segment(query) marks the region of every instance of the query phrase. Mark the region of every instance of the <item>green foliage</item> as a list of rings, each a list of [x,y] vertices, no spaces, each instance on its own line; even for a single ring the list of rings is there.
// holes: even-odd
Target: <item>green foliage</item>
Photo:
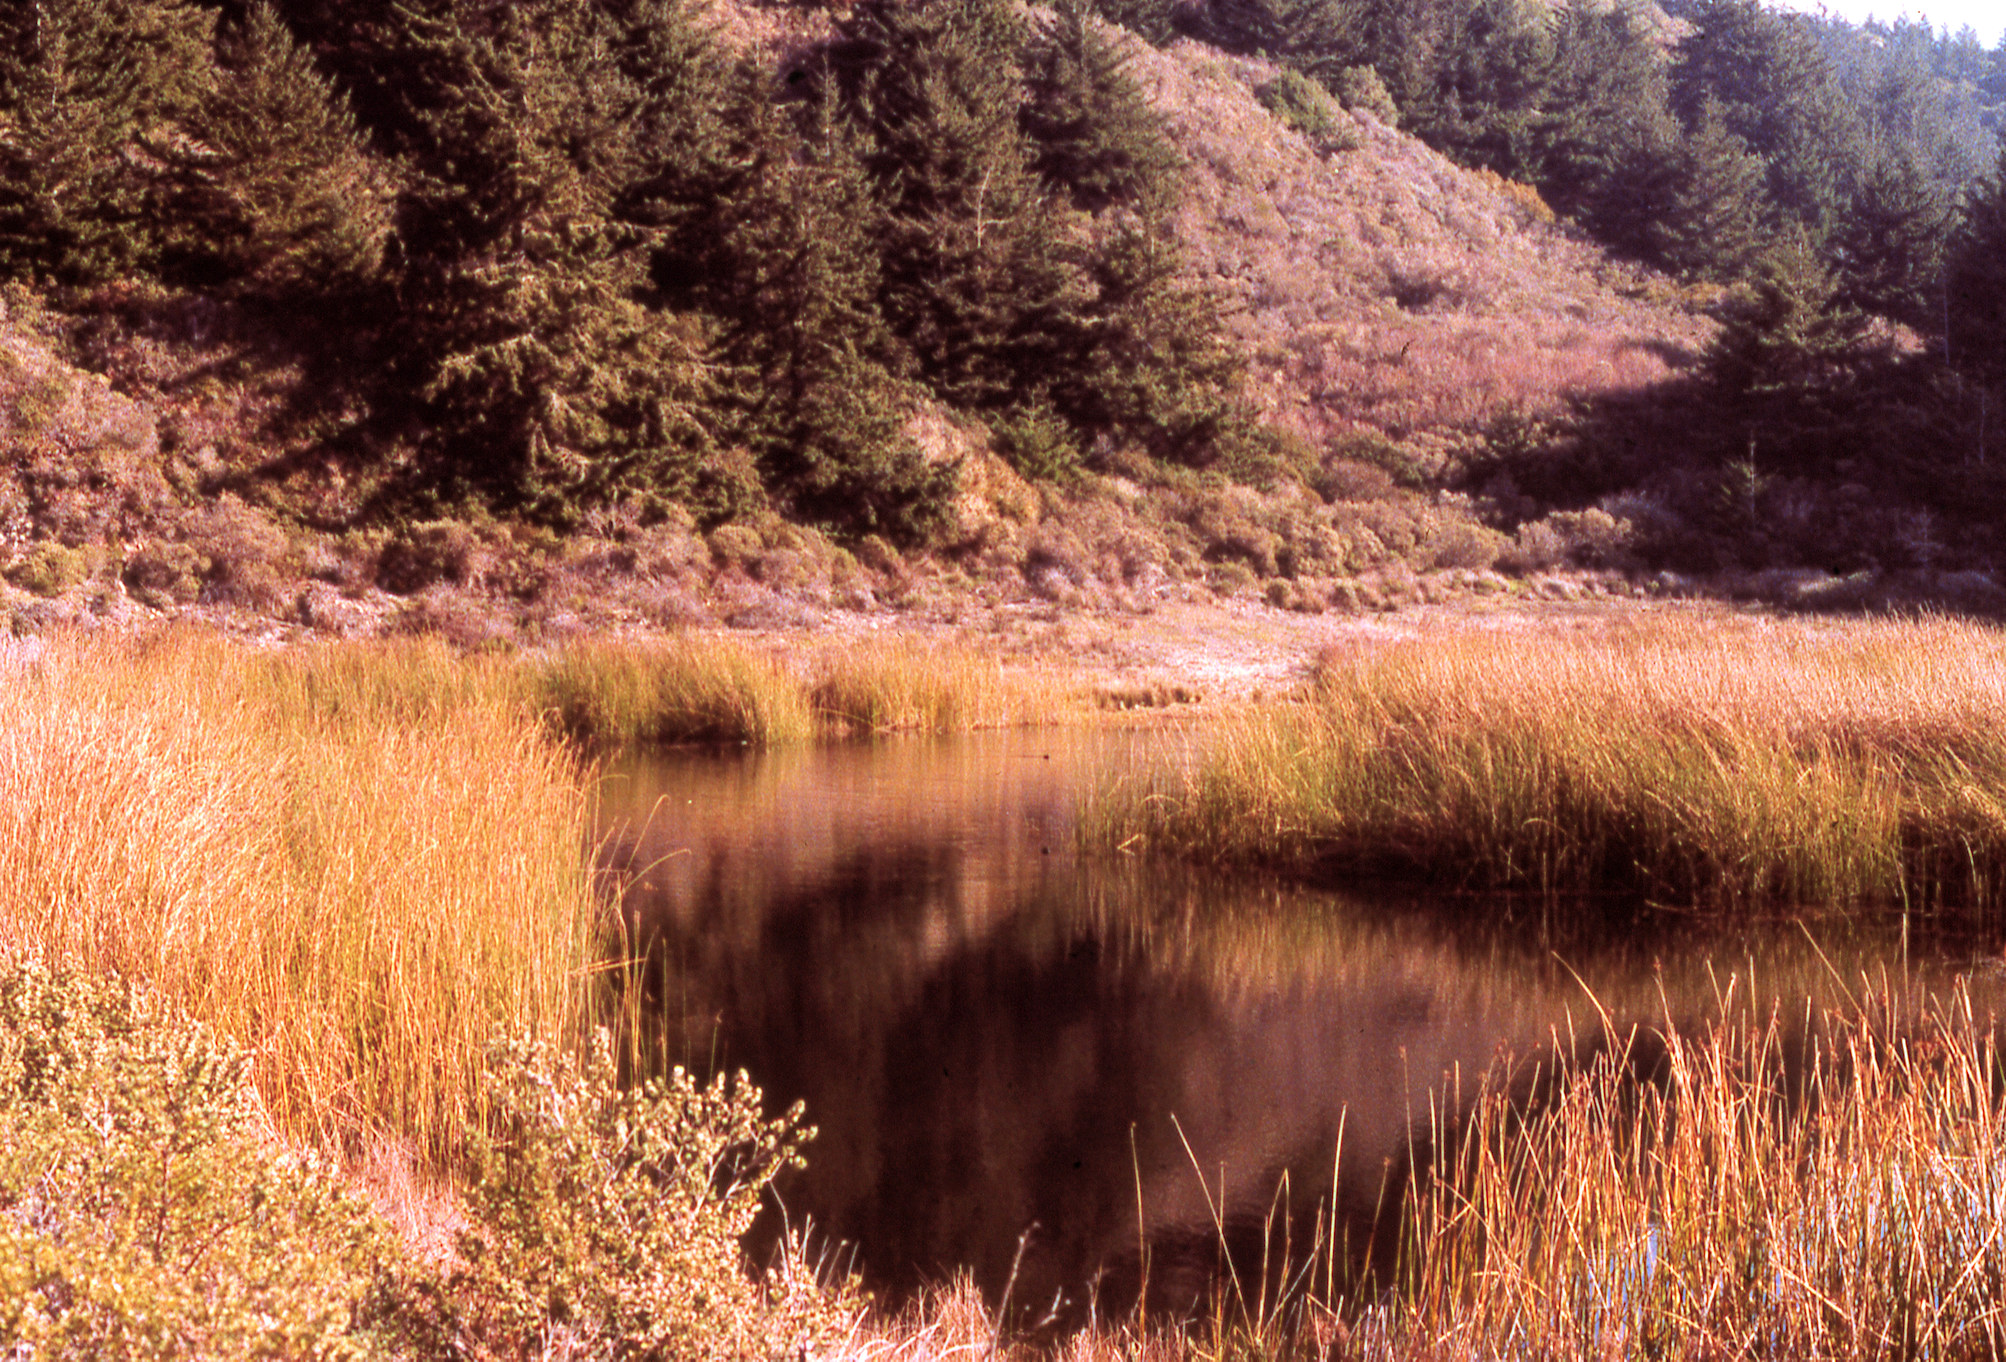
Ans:
[[[1301,134],[1321,151],[1344,150],[1357,146],[1357,133],[1332,97],[1322,86],[1293,70],[1285,69],[1273,80],[1262,85],[1256,92],[1261,103],[1288,127]]]
[[[350,289],[376,273],[391,226],[386,175],[368,154],[350,113],[264,0],[256,0],[242,22],[226,30],[220,40],[217,78],[192,102],[185,124],[188,137],[171,149],[164,195],[165,267],[169,274],[220,292],[293,303]]]
[[[1944,303],[1948,328],[1947,343],[1952,364],[1972,370],[1996,384],[2006,379],[2006,151],[2002,151],[1996,171],[1968,198],[1951,250]]]
[[[582,1063],[521,1042],[502,1049],[492,1070],[492,1137],[477,1144],[468,1207],[476,1223],[460,1245],[466,1265],[455,1286],[480,1330],[509,1356],[538,1357],[560,1348],[596,1356],[688,1360],[805,1355],[840,1333],[851,1310],[847,1298],[795,1280],[756,1282],[746,1274],[739,1247],[774,1176],[801,1162],[800,1149],[813,1134],[796,1107],[777,1119],[762,1116],[759,1091],[742,1075],[701,1086],[679,1068],[667,1078],[620,1086],[609,1037],[601,1030]]]
[[[56,596],[83,581],[89,572],[89,555],[81,548],[72,548],[53,541],[44,541],[34,545],[6,570],[6,579],[22,589],[43,597]]]
[[[1680,42],[1670,90],[1672,108],[1690,130],[1711,116],[1764,161],[1767,193],[1779,212],[1805,230],[1820,247],[1843,206],[1848,161],[1858,154],[1859,124],[1829,62],[1804,24],[1750,0],[1694,0],[1688,16],[1692,29]]]
[[[1222,48],[1269,58],[1327,84],[1333,83],[1344,69],[1360,60],[1364,35],[1358,6],[1343,0],[1214,0],[1207,8],[1202,35]]]
[[[156,225],[145,212],[160,146],[171,141],[176,123],[210,80],[209,42],[213,16],[186,0],[25,0],[0,9],[0,262],[14,276],[39,276],[75,283],[102,282],[150,261],[158,251]]]
[[[1948,237],[1954,222],[1952,205],[1940,184],[1933,182],[1909,155],[1893,152],[1876,157],[1865,169],[1848,212],[1835,227],[1831,251],[1841,275],[1842,297],[1855,307],[1919,324],[1932,323]]]
[[[246,1056],[194,1023],[176,1020],[159,1003],[123,986],[17,965],[0,974],[0,1341],[10,1353],[41,1358],[335,1357],[364,1351],[357,1316],[386,1260],[386,1236],[371,1213],[321,1161],[274,1148],[246,1079]]]
[[[1345,109],[1366,111],[1387,127],[1398,126],[1399,110],[1391,93],[1375,68],[1369,65],[1355,65],[1343,69],[1338,75],[1333,89]]]
[[[1032,166],[1048,189],[1066,194],[1077,209],[1096,213],[1115,206],[1153,207],[1174,196],[1181,163],[1159,118],[1148,107],[1129,71],[1129,59],[1117,40],[1096,24],[1083,0],[1060,0],[1049,20],[1035,25],[1024,55],[1026,96],[1019,110],[1019,124],[1034,144]]]
[[[1119,25],[1157,47],[1166,46],[1178,36],[1177,0],[1091,0],[1093,10],[1109,22]]]
[[[827,53],[839,109],[862,142],[862,164],[882,208],[880,310],[931,390],[953,404],[985,411],[1010,404],[1023,378],[1045,368],[1039,321],[1064,305],[1071,281],[1064,267],[1060,211],[1041,194],[1029,140],[1019,128],[1018,58],[1025,38],[1021,19],[1001,0],[938,0],[917,6],[867,0],[841,25],[841,38]]]
[[[1802,233],[1786,236],[1763,256],[1744,300],[1732,310],[1708,356],[1709,369],[1717,382],[1728,394],[1754,398],[1803,392],[1831,382],[1860,342],[1863,318],[1843,303],[1837,279],[1822,263]]]
[[[394,10],[393,51],[411,77],[400,93],[409,115],[413,175],[399,224],[408,259],[404,281],[405,367],[426,420],[430,481],[562,522],[585,506],[648,491],[673,495],[691,484],[710,441],[705,323],[647,305],[649,224],[626,220],[619,210],[667,160],[685,156],[700,110],[680,99],[691,73],[652,65],[671,57],[700,65],[709,60],[674,4],[534,3],[497,9],[467,0],[433,0]]]
[[[1697,119],[1660,184],[1661,200],[1649,234],[1660,256],[1677,268],[1724,281],[1740,277],[1759,256],[1770,208],[1764,189],[1764,164],[1730,128],[1718,104],[1704,103]]]
[[[1017,471],[1027,477],[1045,481],[1062,481],[1077,475],[1083,457],[1074,430],[1052,410],[1049,401],[1041,399],[991,417],[991,430],[998,450]]]

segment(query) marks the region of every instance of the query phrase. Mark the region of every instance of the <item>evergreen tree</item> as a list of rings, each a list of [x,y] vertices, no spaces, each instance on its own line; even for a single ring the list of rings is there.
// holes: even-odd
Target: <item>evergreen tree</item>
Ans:
[[[1876,158],[1868,167],[1847,212],[1835,231],[1832,250],[1841,285],[1841,296],[1847,305],[1922,325],[1933,325],[1944,252],[1953,220],[1951,203],[1906,154],[1895,152]]]
[[[160,245],[145,208],[157,181],[160,152],[175,143],[179,121],[214,78],[210,48],[212,15],[185,0],[16,0],[0,8],[0,262],[15,275],[36,275],[71,283],[102,282],[153,262]]]
[[[1664,64],[1646,20],[1633,5],[1624,4],[1601,9],[1572,5],[1558,16],[1549,89],[1536,130],[1535,183],[1558,212],[1580,218],[1605,240],[1635,249],[1647,245],[1650,223],[1636,192],[1637,170],[1662,164],[1672,157],[1681,132],[1671,114]]]
[[[1685,8],[1692,30],[1679,42],[1671,89],[1672,108],[1689,129],[1696,127],[1705,106],[1714,106],[1721,124],[1765,163],[1767,198],[1779,212],[1794,220],[1821,246],[1842,206],[1847,176],[1862,130],[1829,62],[1804,23],[1763,7],[1758,0],[1696,0]]]
[[[1655,195],[1656,209],[1650,235],[1658,252],[1673,267],[1723,280],[1738,278],[1756,261],[1765,233],[1766,204],[1764,164],[1727,125],[1719,105],[1706,102],[1675,158],[1665,167]]]
[[[718,321],[714,350],[726,379],[723,416],[734,437],[754,452],[770,484],[798,516],[845,530],[921,540],[934,530],[954,482],[954,469],[927,464],[905,430],[918,396],[898,371],[904,354],[877,308],[882,280],[875,242],[881,217],[850,137],[841,126],[811,125],[804,137],[782,119],[759,72],[741,69],[730,106],[723,153],[679,191],[690,206],[658,257],[658,279],[673,282],[663,301],[701,311]]]
[[[713,386],[703,322],[647,305],[650,228],[619,213],[638,184],[681,148],[690,112],[662,102],[682,74],[648,70],[645,62],[688,22],[671,0],[543,0],[499,8],[470,0],[417,0],[396,10],[393,57],[408,79],[400,91],[411,180],[400,204],[406,346],[404,376],[420,396],[434,483],[562,521],[593,501],[689,496],[711,444],[707,416]]]
[[[1146,105],[1118,41],[1098,28],[1084,0],[1058,0],[1051,18],[1036,27],[1026,53],[1026,95],[1018,122],[1033,143],[1033,166],[1046,188],[1068,195],[1074,206],[1088,212],[1160,202],[1173,191],[1180,161],[1159,118]]]
[[[1794,228],[1768,247],[1756,263],[1746,296],[1734,310],[1710,350],[1709,370],[1718,387],[1738,399],[1796,398],[1833,385],[1859,347],[1865,319],[1845,303],[1837,277],[1824,264],[1803,230]]]
[[[1332,87],[1343,70],[1366,60],[1363,15],[1355,0],[1211,0],[1205,11],[1201,34],[1209,41],[1228,50],[1260,56],[1285,64]]]
[[[219,41],[219,78],[194,101],[185,123],[190,137],[169,152],[170,171],[155,208],[169,236],[164,267],[183,282],[231,294],[287,303],[340,292],[370,277],[379,265],[391,218],[387,177],[366,153],[353,119],[269,6],[259,1]]]
[[[1041,189],[1031,141],[1019,128],[1021,21],[1005,0],[936,0],[921,4],[864,0],[843,24],[827,55],[832,99],[861,142],[861,163],[882,209],[880,310],[931,390],[955,405],[980,410],[1001,409],[1049,359],[1047,320],[1064,306],[1077,280],[1067,266],[1060,212]]]
[[[2006,383],[2006,151],[2002,151],[1996,170],[1967,198],[1951,248],[1943,304],[1948,323],[1947,347],[1951,364],[1962,371],[1974,373],[1990,384]]]
[[[1130,31],[1156,47],[1166,46],[1178,36],[1177,0],[1092,0],[1093,9],[1103,18]]]

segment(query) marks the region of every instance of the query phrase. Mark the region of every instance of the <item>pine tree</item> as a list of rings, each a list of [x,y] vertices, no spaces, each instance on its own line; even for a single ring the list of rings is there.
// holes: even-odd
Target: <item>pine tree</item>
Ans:
[[[1017,120],[1033,144],[1033,166],[1047,189],[1067,194],[1074,206],[1088,212],[1159,202],[1172,192],[1181,163],[1159,118],[1149,109],[1129,71],[1129,60],[1118,40],[1100,29],[1083,0],[1058,0],[1051,17],[1036,26],[1026,54],[1026,95]]]
[[[1842,208],[1848,166],[1863,130],[1829,62],[1802,20],[1766,9],[1756,0],[1698,0],[1689,7],[1690,30],[1678,45],[1671,90],[1672,108],[1689,130],[1697,125],[1704,106],[1715,106],[1720,123],[1765,163],[1767,196],[1777,210],[1798,223],[1820,246]]]
[[[713,385],[704,323],[647,304],[650,228],[618,212],[685,126],[686,110],[663,106],[662,91],[679,87],[637,59],[661,44],[648,30],[687,22],[671,3],[546,0],[499,8],[467,0],[423,0],[396,10],[394,61],[410,77],[401,91],[412,180],[400,204],[406,346],[403,376],[419,395],[435,484],[562,521],[590,504],[629,497],[683,499],[693,487],[711,443],[707,420]]]
[[[1837,276],[1824,265],[1805,232],[1793,228],[1765,249],[1755,266],[1747,297],[1733,312],[1709,351],[1708,369],[1719,388],[1737,400],[1783,399],[1796,402],[1840,382],[1851,359],[1858,355],[1865,319],[1844,301]]]
[[[754,452],[770,486],[797,516],[846,531],[921,540],[934,530],[953,484],[954,469],[926,464],[906,432],[919,395],[897,371],[904,353],[877,309],[882,280],[876,246],[880,215],[851,138],[842,126],[811,125],[805,134],[787,123],[771,101],[766,74],[746,67],[739,72],[726,123],[731,130],[723,156],[679,191],[690,207],[658,258],[658,277],[674,280],[673,300],[718,320],[715,352],[727,383],[720,396],[733,437]]]
[[[212,15],[185,0],[17,0],[0,8],[0,263],[13,273],[76,283],[99,282],[144,267],[156,257],[160,243],[145,208],[159,174],[161,150],[176,143],[179,121],[214,78],[210,47]]]
[[[1647,224],[1637,213],[1634,168],[1662,163],[1671,156],[1681,133],[1670,111],[1664,63],[1645,20],[1631,4],[1600,9],[1571,5],[1559,16],[1551,80],[1536,134],[1536,180],[1546,200],[1563,214],[1579,217],[1604,238],[1632,248],[1646,244]]]
[[[2002,151],[1996,170],[1967,198],[1951,248],[1942,305],[1948,324],[1947,348],[1951,364],[1992,384],[2006,383],[2006,151]]]
[[[1725,281],[1739,277],[1755,262],[1765,235],[1766,204],[1764,165],[1727,126],[1718,104],[1705,103],[1675,159],[1666,166],[1651,236],[1658,253],[1673,267]]]
[[[155,200],[169,237],[164,268],[183,281],[228,294],[287,304],[342,293],[370,277],[378,267],[391,222],[387,174],[368,156],[350,113],[268,5],[259,0],[219,41],[219,78],[195,100],[185,123],[190,137],[169,152],[169,173]]]
[[[1062,215],[1041,189],[1030,141],[1019,128],[1022,22],[1005,0],[932,0],[928,3],[864,0],[843,24],[827,55],[832,99],[861,143],[861,163],[882,209],[880,310],[930,389],[955,405],[978,410],[1000,409],[1048,357],[1044,321],[1064,305],[1076,279],[1067,267]]]
[[[1212,0],[1205,12],[1203,34],[1207,40],[1231,51],[1261,56],[1285,64],[1332,87],[1343,69],[1366,61],[1363,16],[1358,0]]]
[[[1832,244],[1843,299],[1848,305],[1916,324],[1933,325],[1945,249],[1953,220],[1951,204],[1939,186],[1931,182],[1909,155],[1894,152],[1878,157],[1868,166],[1847,213],[1836,228]]]

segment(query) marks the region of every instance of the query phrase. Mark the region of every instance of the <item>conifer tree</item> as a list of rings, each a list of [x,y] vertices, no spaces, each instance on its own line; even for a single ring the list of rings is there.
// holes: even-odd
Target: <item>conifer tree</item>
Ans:
[[[175,142],[179,120],[214,78],[210,50],[212,15],[186,0],[17,0],[0,8],[0,268],[77,284],[107,280],[152,262],[160,244],[144,209],[158,176],[160,151]]]
[[[1933,325],[1944,253],[1953,221],[1951,206],[1941,188],[1925,175],[1910,156],[1896,150],[1875,158],[1868,166],[1848,210],[1835,231],[1832,246],[1844,301],[1850,306],[1922,325]]]
[[[240,296],[287,303],[340,293],[371,277],[379,264],[391,221],[387,176],[366,152],[351,115],[269,6],[256,0],[243,19],[220,36],[218,78],[194,100],[185,123],[190,137],[169,152],[169,172],[155,207],[169,234],[165,267],[185,282]]]
[[[1996,170],[1972,192],[1965,203],[1951,248],[1942,306],[1948,322],[1947,348],[1951,364],[1992,384],[2006,383],[2006,151],[2002,151]]]
[[[1651,237],[1659,253],[1673,267],[1727,281],[1741,276],[1756,260],[1763,240],[1768,207],[1764,187],[1764,164],[1726,124],[1720,105],[1707,100],[1674,160],[1665,167]]]
[[[1672,108],[1690,130],[1698,125],[1704,107],[1714,106],[1721,124],[1764,162],[1767,197],[1777,210],[1801,225],[1821,247],[1842,207],[1846,175],[1861,129],[1830,63],[1800,20],[1766,9],[1756,0],[1698,0],[1689,6],[1691,29],[1678,46],[1671,87]]]
[[[880,214],[848,134],[841,126],[813,125],[803,136],[774,108],[763,72],[741,68],[725,122],[731,130],[722,155],[680,191],[691,204],[658,256],[658,280],[670,286],[665,302],[697,309],[719,321],[714,350],[726,379],[720,397],[732,435],[755,453],[769,485],[797,516],[844,530],[920,540],[936,528],[955,470],[926,464],[906,432],[918,395],[897,372],[903,353],[878,310],[881,275],[875,244]]]
[[[932,0],[928,3],[864,0],[843,24],[827,55],[835,105],[861,141],[861,163],[882,210],[880,312],[933,392],[957,405],[984,411],[1008,405],[1024,374],[1042,369],[1048,356],[1043,320],[1062,307],[1075,281],[1065,266],[1060,216],[1040,187],[1030,141],[1019,128],[1019,58],[1025,38],[1022,22],[1005,0]]]
[[[1099,29],[1084,0],[1057,0],[1051,18],[1036,25],[1025,56],[1026,94],[1018,122],[1033,144],[1033,166],[1048,189],[1067,194],[1076,208],[1095,213],[1116,205],[1133,206],[1156,203],[1172,192],[1180,163],[1160,120],[1147,106],[1129,70],[1129,60],[1115,38]]]
[[[1366,60],[1363,15],[1355,0],[1212,0],[1206,11],[1204,37],[1227,50],[1262,56],[1289,66],[1332,87],[1343,70]]]
[[[1791,229],[1763,252],[1754,268],[1747,298],[1733,313],[1712,347],[1709,366],[1716,381],[1730,394],[1759,397],[1810,389],[1830,379],[1861,338],[1863,317],[1845,303],[1836,274],[1826,267],[1802,229]]]
[[[712,387],[703,322],[647,305],[650,228],[617,212],[686,126],[686,110],[663,106],[663,91],[677,87],[635,58],[661,45],[647,30],[686,22],[668,0],[539,0],[500,8],[466,0],[416,0],[395,10],[394,56],[401,69],[411,182],[399,205],[407,343],[403,375],[421,397],[435,484],[562,521],[587,504],[628,497],[682,499],[693,485],[711,441],[706,416]]]

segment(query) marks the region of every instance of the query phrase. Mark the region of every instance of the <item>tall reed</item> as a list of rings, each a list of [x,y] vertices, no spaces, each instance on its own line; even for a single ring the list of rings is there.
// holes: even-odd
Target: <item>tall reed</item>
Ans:
[[[146,981],[253,1050],[257,1085],[278,1122],[296,1136],[336,1145],[388,1133],[437,1156],[451,1151],[467,1128],[484,1049],[499,1031],[562,1038],[583,1020],[592,938],[587,796],[577,764],[543,736],[521,706],[467,689],[451,704],[404,685],[356,685],[380,672],[324,653],[256,657],[223,642],[183,637],[158,644],[61,645],[8,673],[0,690],[0,948]]]
[[[1260,862],[1309,873],[1340,868],[1420,873],[1453,883],[1560,891],[1618,890],[1722,906],[1783,902],[1994,903],[2006,878],[2006,638],[1989,628],[1938,621],[1824,627],[1675,619],[1566,635],[1474,630],[1325,659],[1305,704],[1261,710],[1228,725],[1208,757],[1186,773],[1102,797],[1089,824],[1101,838],[1226,862]]]
[[[1927,1358],[1999,1357],[2006,1348],[2006,1097],[1995,1028],[1955,992],[1911,1016],[1887,993],[1858,1009],[1784,1025],[1778,1018],[1731,1014],[1697,1034],[1653,1036],[1656,1057],[1646,1064],[1636,1037],[1620,1038],[1530,1114],[1504,1083],[1486,1085],[1450,1158],[1425,1180],[1411,1206],[1406,1267],[1381,1325],[1397,1356],[1559,1358]]]

